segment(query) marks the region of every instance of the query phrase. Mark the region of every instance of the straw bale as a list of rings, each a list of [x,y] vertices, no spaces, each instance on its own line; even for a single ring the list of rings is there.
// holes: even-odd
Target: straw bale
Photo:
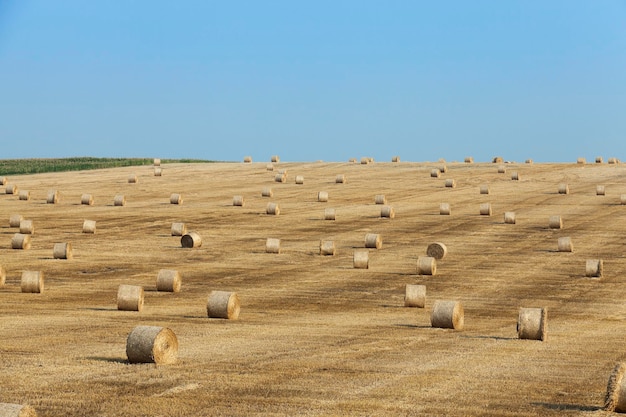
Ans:
[[[519,313],[517,326],[518,338],[521,339],[528,339],[545,341],[547,337],[547,308],[520,308]]]
[[[143,309],[144,301],[144,291],[142,286],[130,285],[122,284],[118,287],[117,300],[117,309],[124,311],[139,311],[139,312]]]
[[[281,239],[275,238],[267,238],[265,252],[268,253],[274,253],[279,254],[280,252]]]
[[[200,235],[198,233],[194,232],[188,232],[181,237],[181,246],[184,248],[193,248],[202,246],[202,239]]]
[[[279,163],[280,161],[280,157],[278,155],[275,155],[271,156],[271,162],[274,163]]]
[[[439,178],[441,174],[441,171],[438,169],[436,168],[431,170],[430,175],[431,178]]]
[[[324,191],[319,191],[318,194],[317,201],[320,202],[328,202],[328,192]]]
[[[599,156],[595,158],[595,163],[601,164],[602,162],[603,164],[603,157],[601,156]]]
[[[459,330],[462,330],[464,325],[464,311],[460,301],[448,301],[436,300],[433,305],[433,308],[431,314],[431,326],[437,328],[447,328]]]
[[[21,277],[21,293],[44,293],[44,273],[41,271],[23,271]]]
[[[440,215],[451,215],[451,208],[449,203],[440,203]]]
[[[502,174],[505,173],[506,173],[506,167],[504,165],[500,165],[498,166],[498,170],[497,172]]]
[[[355,249],[353,255],[353,267],[357,269],[369,269],[369,250],[365,249]]]
[[[236,320],[240,313],[240,302],[237,293],[224,291],[211,291],[208,298],[207,305],[207,314],[209,318],[221,318],[225,319]]]
[[[295,178],[295,184],[301,185],[304,184],[304,176],[300,175],[297,175]]]
[[[243,196],[239,195],[235,195],[233,198],[233,206],[236,206],[243,207],[245,203],[244,198]]]
[[[262,190],[262,194],[261,192],[262,197],[273,197],[273,192],[272,188],[268,187],[264,187]]]
[[[431,256],[419,256],[417,263],[417,274],[422,275],[436,275],[436,259]]]
[[[561,216],[557,215],[554,215],[549,217],[549,228],[552,229],[562,229],[563,227],[563,222]]]
[[[19,227],[22,220],[23,220],[23,216],[19,214],[12,214],[9,219],[9,226],[12,227]]]
[[[603,260],[601,259],[591,259],[593,260],[588,260],[586,261],[585,276],[588,277],[602,277],[603,271]]]
[[[342,184],[346,183],[346,179],[344,174],[339,174],[336,176],[335,183],[342,183]]]
[[[0,265],[0,287],[4,286],[6,282],[6,271],[4,267]]]
[[[610,157],[609,159],[608,157],[608,164],[618,164],[619,162],[619,160],[618,159],[614,157]]]
[[[268,164],[266,164],[266,170],[269,171],[274,171],[274,165],[270,163]]]
[[[16,233],[12,238],[12,243],[11,241],[12,249],[22,249],[27,250],[31,248],[31,235],[29,234]]]
[[[391,162],[396,163],[400,162],[400,157],[398,156],[394,156],[391,158]]]
[[[526,159],[525,162],[527,164],[533,164],[534,160],[533,162],[533,159]]]
[[[12,184],[10,184],[6,185],[5,193],[7,194],[17,194],[18,191],[18,187],[16,185]]]
[[[454,179],[446,179],[445,183],[445,187],[450,188],[456,188],[456,180]]]
[[[404,307],[411,307],[424,308],[425,304],[426,292],[426,286],[418,284],[407,284],[405,288]]]
[[[73,259],[73,252],[71,243],[67,242],[65,243],[55,243],[53,247],[53,259]]]
[[[160,176],[158,177],[162,176],[162,168],[160,167],[154,167],[154,176]]]
[[[7,178],[4,176],[0,176],[0,185],[6,185],[7,181]]]
[[[467,163],[473,163],[474,161],[473,157],[469,156],[470,157],[465,157],[464,162]]]
[[[368,164],[370,163],[370,159],[367,157],[362,157],[360,161],[361,164]]]
[[[278,172],[275,176],[275,182],[279,182],[282,183],[286,182],[287,176],[286,174]]]
[[[173,222],[171,226],[171,236],[182,236],[186,234],[187,230],[186,225],[182,222]]]
[[[29,201],[30,199],[30,191],[26,190],[20,190],[18,195],[18,199],[24,201]]]
[[[138,181],[137,175],[133,174],[130,174],[128,178],[128,183],[137,183]]]
[[[334,241],[328,240],[321,240],[320,243],[320,255],[325,256],[333,256],[336,254],[336,250]]]
[[[395,216],[395,211],[393,207],[385,205],[386,206],[381,207],[381,218],[388,218],[393,219]]]
[[[32,220],[22,220],[19,227],[21,235],[22,234],[30,234],[30,235],[34,234],[35,228],[34,230],[34,225]]]
[[[170,196],[170,202],[171,204],[180,205],[183,203],[183,199],[181,194],[176,193],[172,193]]]
[[[570,190],[569,189],[569,185],[565,183],[561,183],[558,187],[558,193],[561,194],[565,194],[563,195],[569,194]]]
[[[580,158],[577,158],[577,164],[584,164],[586,163],[586,159],[582,157],[578,157]]]
[[[181,275],[177,270],[167,269],[162,269],[157,273],[156,286],[157,291],[168,292],[179,292],[181,288],[182,282]]]
[[[54,190],[49,190],[47,196],[46,203],[49,204],[57,204],[59,200],[59,196],[58,191]]]
[[[614,368],[608,380],[607,389],[603,408],[607,411],[623,413],[626,412],[626,380],[624,376],[626,372],[626,362],[619,362]]]
[[[492,215],[492,211],[491,204],[489,203],[484,203],[480,204],[480,215],[490,216]]]
[[[626,205],[626,194],[622,194],[620,197],[620,201],[621,205]]]
[[[605,195],[605,186],[601,185],[597,185],[599,186],[596,186],[596,195],[603,196]]]
[[[271,202],[267,204],[266,209],[266,214],[271,215],[279,215],[280,213],[280,208],[278,204],[276,203]]]
[[[251,163],[252,161],[252,157],[250,156],[246,156],[243,158],[243,162],[246,163]]]
[[[153,165],[156,166],[160,166],[161,164],[161,159],[159,158],[154,158],[153,161]]]
[[[116,195],[114,198],[114,206],[125,206],[126,204],[126,199],[124,195]]]
[[[90,194],[82,194],[81,199],[81,204],[84,205],[92,205],[94,204],[94,200],[92,195]]]
[[[368,233],[365,236],[365,247],[367,248],[371,248],[380,249],[382,246],[382,238],[380,234]]]
[[[135,327],[128,335],[126,343],[126,353],[129,363],[153,363],[157,365],[166,365],[175,363],[177,361],[178,349],[178,341],[176,335],[171,329],[157,326],[149,326],[141,325]]]
[[[82,230],[83,233],[94,234],[96,233],[96,221],[92,220],[84,220]]]
[[[516,181],[520,180],[520,177],[518,172],[517,171],[513,171],[515,172],[512,172],[511,176],[511,180],[515,180]]]
[[[488,185],[481,185],[479,189],[480,194],[484,194],[486,195],[490,194],[490,189]]]
[[[429,244],[426,250],[426,254],[430,257],[431,257],[437,260],[444,259],[447,254],[447,246],[443,243],[439,242],[436,242]]]
[[[573,244],[570,237],[560,237],[558,240],[558,251],[561,252],[573,252]]]
[[[387,203],[387,199],[385,195],[379,194],[375,196],[375,204],[379,204],[386,205]]]
[[[324,220],[336,220],[336,213],[334,208],[326,208],[324,211]]]
[[[516,216],[515,212],[505,212],[504,215],[504,223],[507,224],[516,224]]]

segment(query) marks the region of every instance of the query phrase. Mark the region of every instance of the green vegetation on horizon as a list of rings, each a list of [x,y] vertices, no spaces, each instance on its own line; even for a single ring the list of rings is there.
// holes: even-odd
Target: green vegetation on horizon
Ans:
[[[154,158],[106,158],[84,157],[73,157],[71,158],[49,158],[15,159],[0,160],[0,175],[11,175],[30,174],[52,172],[75,171],[118,167],[148,165],[153,165]],[[161,159],[161,164],[172,163],[207,163],[216,161],[193,159]]]

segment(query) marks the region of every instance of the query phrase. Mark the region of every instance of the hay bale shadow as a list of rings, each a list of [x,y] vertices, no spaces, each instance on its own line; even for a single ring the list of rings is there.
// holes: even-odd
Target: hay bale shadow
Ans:
[[[602,410],[602,407],[596,406],[590,406],[575,404],[562,404],[539,402],[534,402],[530,405],[537,406],[547,408],[551,410],[564,411],[597,411]]]

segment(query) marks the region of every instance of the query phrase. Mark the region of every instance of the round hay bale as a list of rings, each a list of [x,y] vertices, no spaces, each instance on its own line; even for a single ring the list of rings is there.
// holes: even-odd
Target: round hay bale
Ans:
[[[6,185],[5,193],[7,194],[16,194],[18,191],[18,187],[15,185],[14,184],[10,184]]]
[[[382,238],[380,234],[368,233],[365,236],[365,247],[367,248],[371,248],[380,249],[382,246]]]
[[[172,193],[170,197],[170,203],[172,204],[179,205],[183,203],[183,199],[181,195],[181,194],[176,193]]]
[[[279,182],[282,183],[286,182],[287,177],[286,174],[282,173],[279,173],[275,175],[275,182]]]
[[[280,161],[280,159],[278,155],[275,155],[271,156],[271,162],[274,163],[279,163]]]
[[[270,163],[271,164],[267,164],[266,166],[266,170],[269,171],[274,171],[274,165]]]
[[[483,203],[481,204],[480,205],[480,215],[491,216],[492,214],[491,204],[489,203]]]
[[[435,168],[431,170],[430,175],[431,178],[439,178],[441,174],[440,170]]]
[[[21,277],[21,293],[44,293],[44,275],[42,271],[23,271]]]
[[[506,173],[506,167],[504,165],[500,165],[498,166],[498,170],[497,172],[501,174]]]
[[[27,250],[31,248],[31,235],[29,234],[16,233],[12,238],[11,245],[13,250],[14,249],[20,249]]]
[[[4,176],[0,176],[0,185],[6,185],[7,181],[7,178]]]
[[[165,269],[160,269],[157,275],[156,283],[156,287],[157,291],[168,292],[179,292],[181,288],[182,282],[181,275],[177,270]]]
[[[473,163],[474,161],[473,157],[469,156],[470,157],[465,157],[464,162],[467,163]]]
[[[252,161],[252,157],[250,156],[246,156],[243,158],[243,162],[246,163],[251,163]]]
[[[400,157],[398,156],[394,156],[391,158],[391,162],[396,163],[400,162]]]
[[[342,183],[342,184],[346,183],[346,179],[344,174],[338,174],[335,179],[335,183]]]
[[[266,243],[265,252],[268,253],[274,253],[278,254],[280,253],[280,249],[281,239],[275,238],[267,238]]]
[[[335,208],[326,208],[324,211],[324,220],[336,220]]]
[[[608,157],[608,164],[615,164],[619,163],[619,160],[618,159],[614,157],[610,157],[609,159]]]
[[[117,309],[123,311],[136,311],[140,312],[143,308],[144,302],[144,291],[142,286],[139,286],[122,284],[118,287],[117,300]]]
[[[138,183],[138,180],[137,175],[133,174],[130,174],[128,178],[128,183]]]
[[[479,189],[479,193],[482,194],[486,195],[490,194],[490,189],[488,185],[481,185]]]
[[[573,244],[570,237],[562,237],[558,239],[558,251],[561,252],[573,252]]]
[[[59,200],[59,195],[57,191],[55,190],[51,190],[49,191],[48,192],[46,202],[48,204],[57,204]]]
[[[26,190],[20,190],[18,195],[18,199],[24,201],[29,201],[30,199],[30,192]]]
[[[458,330],[462,330],[464,325],[464,311],[460,302],[456,301],[446,301],[436,300],[433,305],[433,308],[431,314],[431,326],[435,328],[448,328]]]
[[[599,156],[595,158],[595,163],[597,163],[599,164],[603,163],[603,157]]]
[[[450,204],[448,203],[440,203],[440,215],[451,215],[451,211]]]
[[[12,227],[19,227],[22,220],[23,220],[23,216],[18,214],[12,214],[9,219],[9,226]]]
[[[273,192],[272,188],[268,187],[264,187],[262,190],[262,194],[261,192],[262,197],[273,197]]]
[[[527,164],[533,164],[534,160],[533,162],[533,159],[526,159],[525,162]]]
[[[456,188],[456,180],[454,179],[446,179],[445,183],[445,187],[448,188]]]
[[[620,201],[621,205],[626,205],[626,194],[622,194],[620,197]]]
[[[67,242],[68,243],[55,243],[53,247],[53,259],[73,259],[73,254],[72,247],[71,243]]]
[[[393,219],[395,216],[395,211],[393,207],[391,206],[383,206],[381,209],[381,218],[386,218]]]
[[[563,222],[561,216],[557,215],[554,215],[549,217],[549,228],[552,229],[562,229],[563,227]]]
[[[430,257],[431,257],[437,260],[444,259],[447,254],[447,246],[443,243],[439,242],[436,242],[429,244],[426,250],[426,254]]]
[[[244,197],[240,195],[237,195],[233,197],[233,206],[237,206],[242,207],[244,206]]]
[[[191,248],[200,247],[202,244],[202,239],[200,235],[198,233],[194,232],[188,232],[181,237],[181,246],[184,248]]]
[[[295,184],[301,185],[304,184],[304,176],[300,175],[297,175],[295,178]]]
[[[356,249],[353,254],[353,267],[356,269],[369,269],[369,250],[365,249]]]
[[[375,204],[380,205],[382,204],[383,205],[387,204],[387,199],[385,195],[379,194],[380,195],[375,195]]]
[[[84,220],[82,230],[83,233],[94,234],[96,233],[96,221],[92,220]]]
[[[186,234],[187,230],[186,225],[182,222],[173,222],[171,226],[171,236],[182,236]]]
[[[588,260],[586,261],[585,276],[588,277],[602,277],[603,271],[603,260],[599,259],[594,259],[592,260]]]
[[[507,224],[516,224],[516,216],[515,212],[505,212],[504,215],[504,223]]]
[[[436,259],[431,256],[419,256],[417,263],[417,274],[422,275],[436,275]]]
[[[16,404],[4,403],[0,403],[0,416],[5,417],[38,417],[35,409],[28,405]]]
[[[156,166],[160,166],[161,164],[161,159],[159,158],[154,158],[153,161],[153,165]]]
[[[617,412],[621,413],[626,412],[626,380],[624,376],[626,373],[626,362],[619,362],[614,368],[609,378],[603,407],[605,411]]]
[[[605,186],[601,185],[597,185],[599,186],[596,186],[596,195],[600,196],[604,196],[605,194]]]
[[[126,343],[126,353],[129,363],[153,363],[157,365],[165,365],[175,363],[177,359],[178,351],[178,341],[176,336],[171,329],[157,326],[147,326],[141,325],[135,327],[128,335]]]
[[[81,199],[81,204],[84,205],[93,205],[94,201],[93,196],[90,194],[82,194]]]
[[[4,267],[0,265],[0,287],[5,285],[6,281],[6,271]]]
[[[162,176],[162,168],[160,167],[154,167],[154,176],[160,176],[158,177]]]
[[[517,326],[518,338],[523,339],[538,340],[545,341],[547,336],[547,308],[520,308],[519,313]]]
[[[328,192],[324,191],[320,191],[319,193],[318,191],[317,201],[320,202],[328,202]]]
[[[518,181],[520,180],[520,177],[518,172],[516,171],[511,174],[511,180]]]
[[[424,308],[425,304],[426,292],[426,286],[417,284],[407,284],[405,288],[404,307],[411,307]]]
[[[114,206],[125,206],[126,204],[126,199],[124,195],[116,195],[114,198]]]
[[[225,319],[236,320],[240,313],[240,302],[237,293],[224,291],[211,291],[208,298],[207,305],[207,314],[209,318],[221,318]]]
[[[447,173],[448,169],[446,165],[442,165],[438,168],[441,173]]]
[[[334,241],[328,240],[321,240],[320,243],[320,255],[325,256],[333,256],[336,254],[336,250]]]
[[[580,158],[577,158],[577,164],[584,164],[586,163],[586,159],[582,157],[578,157]]]
[[[497,156],[492,159],[492,163],[496,163],[500,164],[503,163],[503,158],[499,156]]]
[[[370,163],[370,159],[367,157],[362,157],[360,161],[361,164],[368,164]]]
[[[266,214],[271,215],[279,215],[280,213],[280,208],[278,204],[276,203],[271,202],[267,204],[266,209]]]
[[[568,184],[563,183],[558,185],[558,194],[562,194],[566,195],[570,192]]]
[[[19,229],[21,234],[30,234],[30,235],[34,234],[35,228],[34,230],[34,225],[32,220],[22,220],[20,223]]]
[[[355,158],[351,158],[347,161],[350,163],[356,163],[357,161],[357,159]]]
[[[288,172],[287,169],[281,169],[278,172],[278,174],[286,175],[285,176],[286,179],[287,177]]]

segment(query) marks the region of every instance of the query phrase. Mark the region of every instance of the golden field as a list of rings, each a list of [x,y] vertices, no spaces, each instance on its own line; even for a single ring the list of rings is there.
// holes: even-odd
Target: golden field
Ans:
[[[423,162],[327,163],[276,163],[274,172],[266,169],[267,162],[242,163],[164,164],[161,176],[153,176],[153,167],[133,167],[7,177],[7,182],[31,193],[28,201],[0,193],[0,251],[7,282],[0,290],[0,402],[32,405],[40,416],[510,416],[611,415],[601,409],[609,376],[616,363],[626,359],[626,259],[625,255],[626,205],[620,205],[620,194],[626,194],[625,167],[620,164],[507,164],[503,174],[494,163],[447,163],[448,172],[431,179],[430,171],[444,164]],[[125,350],[127,336],[137,324],[171,328],[179,340],[178,361],[173,365],[128,364]],[[547,340],[519,340],[516,329],[519,307],[547,307]],[[463,330],[431,328],[430,314],[434,300],[457,300],[463,304],[465,323]],[[207,296],[213,290],[236,291],[241,301],[239,320],[209,319],[206,310]],[[119,284],[142,285],[146,293],[142,312],[117,311],[116,297]],[[446,243],[449,254],[437,263],[436,276],[417,276],[417,259],[433,241]],[[31,250],[11,250],[11,238],[17,230],[8,226],[12,213],[34,221]],[[369,250],[369,269],[353,269],[353,251],[363,248],[366,233],[381,234],[382,248]],[[156,274],[162,268],[179,270],[183,287],[179,293],[156,292]],[[24,270],[44,271],[46,290],[41,294],[20,293],[20,277]],[[202,237],[202,247],[186,248],[169,232],[173,222],[182,222]],[[405,285],[414,283],[427,285],[426,308],[404,308]],[[587,259],[603,259],[605,272],[601,278],[584,277]],[[53,259],[53,245],[62,241],[73,244],[73,260]],[[396,213],[393,219],[380,218],[381,206],[373,202],[376,194],[384,194]],[[320,240],[335,241],[336,256],[319,256]],[[281,238],[281,254],[265,253],[266,238]],[[558,237],[572,237],[574,252],[557,252]],[[564,229],[549,229],[548,220],[553,214],[562,216]],[[96,234],[81,233],[86,218],[97,222]],[[280,205],[279,216],[265,214],[269,201]],[[58,204],[46,204],[49,189],[59,192]],[[336,209],[336,221],[323,220],[325,207]],[[278,169],[288,170],[285,184],[273,181]],[[479,215],[479,206],[491,202],[492,216]],[[439,215],[439,203],[450,203],[452,215]],[[516,224],[504,224],[504,212],[516,212]],[[183,204],[169,204],[172,192],[182,195]],[[244,207],[232,206],[235,194],[245,197]],[[113,206],[117,194],[126,196],[126,206]],[[557,194],[560,183],[568,183],[571,194]],[[92,194],[93,205],[80,204],[84,193]],[[317,202],[318,191],[328,191],[328,202]],[[596,185],[606,186],[606,196],[596,196]],[[273,197],[261,197],[263,187],[272,187]],[[456,188],[444,187],[446,179],[456,179]],[[489,195],[478,193],[483,184],[489,184]],[[130,174],[137,174],[138,183],[128,183]],[[347,183],[334,182],[343,173]],[[519,181],[510,180],[513,172],[519,173]],[[299,174],[305,183],[294,183]]]

